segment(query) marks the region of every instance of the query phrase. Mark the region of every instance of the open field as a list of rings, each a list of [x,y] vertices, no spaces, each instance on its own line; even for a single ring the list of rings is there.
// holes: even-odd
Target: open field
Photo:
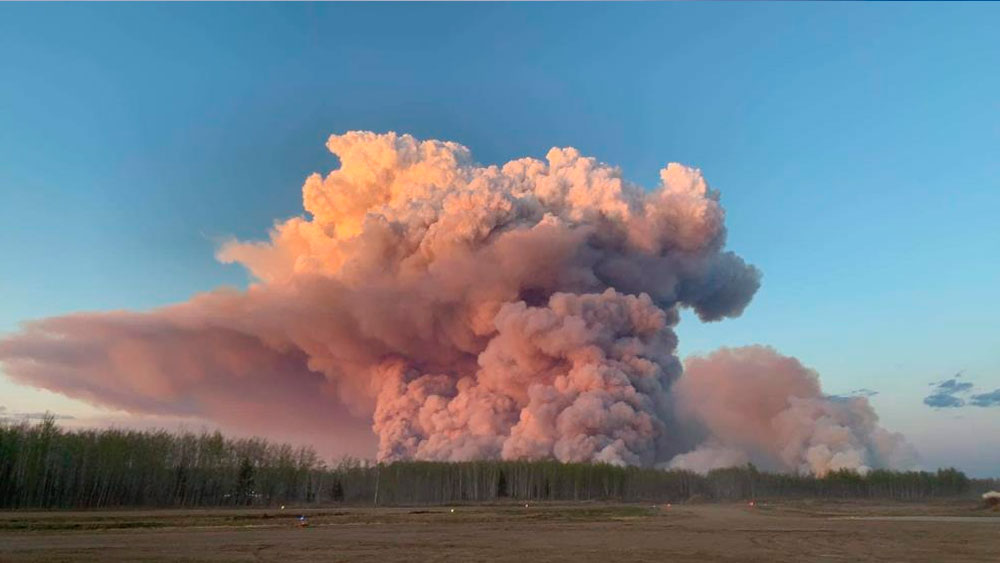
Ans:
[[[972,502],[924,504],[798,501],[755,506],[728,504],[671,505],[593,504],[465,506],[421,508],[271,509],[56,512],[9,512],[0,514],[0,561],[144,560],[265,561],[414,561],[540,560],[559,561],[704,561],[825,561],[996,561],[1000,542],[1000,514],[971,508]],[[308,516],[308,528],[295,526],[300,513]]]

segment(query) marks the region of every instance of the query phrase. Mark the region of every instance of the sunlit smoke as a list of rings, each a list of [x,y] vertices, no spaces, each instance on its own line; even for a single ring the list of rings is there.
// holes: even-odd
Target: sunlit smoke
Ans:
[[[666,463],[696,469],[759,460],[781,469],[823,472],[830,468],[865,468],[896,463],[887,453],[899,439],[881,429],[865,399],[838,400],[822,397],[814,375],[791,374],[784,368],[798,362],[756,349],[693,360],[683,378],[674,329],[684,306],[705,322],[740,315],[759,287],[759,271],[725,248],[724,210],[698,170],[672,163],[660,172],[661,183],[650,191],[624,180],[619,170],[569,148],[549,150],[545,160],[523,158],[498,166],[479,166],[462,145],[388,133],[352,132],[331,137],[327,145],[342,164],[326,176],[312,175],[302,188],[306,215],[276,223],[267,242],[230,241],[219,248],[219,260],[243,264],[256,279],[247,290],[221,289],[149,313],[88,313],[33,321],[0,342],[0,360],[10,378],[97,404],[140,413],[196,416],[263,433],[298,431],[323,436],[346,451],[364,449],[374,429],[379,460],[418,459],[538,458],[648,465]],[[746,373],[739,356],[758,366],[771,354],[778,368]],[[744,393],[761,397],[762,405],[748,408],[734,397]],[[705,440],[694,452],[682,453],[699,438]]]

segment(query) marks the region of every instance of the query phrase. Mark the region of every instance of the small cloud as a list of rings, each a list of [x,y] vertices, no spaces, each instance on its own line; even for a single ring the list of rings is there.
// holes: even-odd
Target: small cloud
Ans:
[[[991,392],[972,395],[969,400],[970,405],[981,407],[995,407],[1000,406],[1000,389],[997,389]]]
[[[75,417],[71,415],[65,415],[48,412],[16,412],[10,411],[4,406],[0,406],[0,420],[16,421],[17,420],[27,421],[32,420],[39,420],[50,417],[56,420],[73,420]]]
[[[966,406],[966,401],[957,395],[963,394],[971,390],[973,386],[972,383],[958,380],[964,375],[964,371],[960,371],[950,378],[934,382],[930,384],[934,389],[930,395],[924,398],[923,403],[934,408],[956,408]]]
[[[829,398],[835,400],[845,400],[857,397],[861,397],[868,398],[879,394],[878,392],[867,388],[861,388],[853,390],[840,394],[828,395]]]
[[[942,380],[933,381],[928,384],[931,386],[938,386],[943,384],[947,384],[963,377],[965,370],[960,370],[954,374],[951,378],[947,378]]]
[[[936,408],[955,408],[969,406],[987,407],[1000,406],[1000,389],[985,393],[967,394],[975,392],[973,383],[966,381],[959,381],[965,372],[960,371],[951,378],[931,383],[934,388],[933,392],[923,400],[924,404]],[[966,395],[967,399],[960,395]]]
[[[973,385],[971,382],[958,382],[957,377],[940,382],[937,386],[938,391],[940,392],[959,393],[968,391],[972,389]]]
[[[924,398],[923,403],[931,407],[938,408],[955,408],[965,406],[965,401],[964,400],[951,394],[945,393],[935,393]]]
[[[30,420],[38,420],[50,417],[56,420],[71,420],[76,418],[71,415],[65,415],[47,412],[31,412],[29,413],[18,413],[13,416]]]

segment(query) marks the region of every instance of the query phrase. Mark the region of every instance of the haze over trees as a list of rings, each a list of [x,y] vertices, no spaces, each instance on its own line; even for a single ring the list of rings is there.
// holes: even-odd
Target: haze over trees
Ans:
[[[0,421],[0,508],[53,508],[234,506],[290,504],[352,504],[405,505],[494,502],[615,500],[620,501],[681,502],[693,499],[728,501],[755,498],[803,497],[870,498],[909,500],[977,494],[998,486],[997,480],[973,480],[954,468],[932,472],[900,472],[876,470],[863,475],[850,471],[831,472],[822,477],[761,472],[751,465],[717,470],[704,475],[691,472],[596,464],[568,464],[552,461],[397,462],[383,465],[348,458],[331,467],[310,448],[277,444],[258,438],[232,439],[217,433],[176,433],[122,429],[64,430],[50,418],[37,423]]]

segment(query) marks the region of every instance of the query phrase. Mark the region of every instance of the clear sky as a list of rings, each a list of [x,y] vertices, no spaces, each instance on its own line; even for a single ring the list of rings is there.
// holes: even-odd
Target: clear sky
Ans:
[[[355,129],[391,130],[464,143],[481,163],[495,163],[568,145],[622,167],[628,178],[652,187],[661,166],[674,160],[701,168],[728,208],[729,246],[764,271],[763,286],[742,318],[703,326],[687,314],[679,330],[682,354],[706,352],[722,345],[768,344],[818,370],[828,393],[875,390],[871,399],[886,427],[906,433],[931,467],[953,463],[975,474],[1000,474],[1000,405],[933,408],[922,401],[956,372],[980,394],[1000,387],[1000,108],[1000,4],[792,4],[672,3],[614,5],[360,5],[302,4],[2,5],[0,18],[0,332],[14,330],[22,320],[82,310],[145,309],[186,299],[196,291],[248,283],[244,270],[215,262],[214,251],[224,237],[261,239],[274,220],[301,213],[301,183],[308,174],[337,166],[323,145],[328,134]],[[88,417],[93,408],[0,379],[0,405],[17,412],[45,410]]]

